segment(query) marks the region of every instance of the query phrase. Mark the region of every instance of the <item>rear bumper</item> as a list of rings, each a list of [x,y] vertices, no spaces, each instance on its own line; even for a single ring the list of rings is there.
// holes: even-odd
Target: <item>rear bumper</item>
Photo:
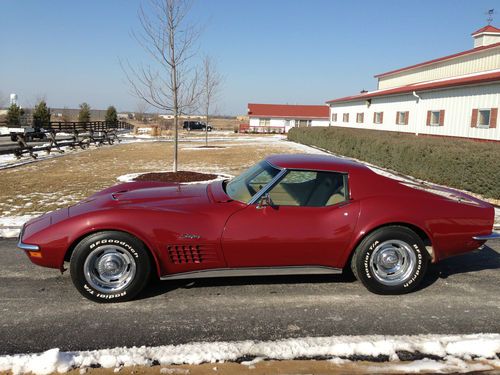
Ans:
[[[491,233],[487,235],[482,235],[474,236],[473,239],[476,240],[481,241],[496,240],[500,240],[500,233],[494,232]]]

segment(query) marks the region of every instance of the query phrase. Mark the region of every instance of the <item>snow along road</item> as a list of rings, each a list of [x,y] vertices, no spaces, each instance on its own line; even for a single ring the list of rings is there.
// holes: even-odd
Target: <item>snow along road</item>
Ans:
[[[56,347],[65,351],[86,350],[139,345],[153,346],[205,341],[272,340],[312,336],[367,335],[500,333],[500,243],[491,242],[490,246],[481,251],[449,259],[431,268],[423,289],[405,296],[378,296],[370,293],[359,283],[341,276],[329,277],[324,276],[244,278],[160,282],[150,286],[140,299],[128,303],[105,305],[95,304],[85,299],[75,290],[67,273],[61,276],[57,270],[45,269],[32,265],[21,250],[16,249],[14,239],[0,239],[0,355],[17,353],[40,352]]]

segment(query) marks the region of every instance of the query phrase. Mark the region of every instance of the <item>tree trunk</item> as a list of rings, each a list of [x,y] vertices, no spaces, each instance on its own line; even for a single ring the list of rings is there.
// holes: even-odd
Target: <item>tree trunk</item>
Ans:
[[[173,168],[173,172],[178,172],[178,130],[179,108],[178,96],[177,73],[176,53],[175,48],[174,33],[172,29],[169,36],[169,44],[171,61],[173,62],[171,65],[171,76],[173,100],[174,129],[174,147]]]
[[[178,172],[178,124],[179,116],[178,99],[177,84],[176,69],[175,64],[172,69],[172,78],[174,90],[173,91],[173,104],[174,126],[174,147],[173,168],[173,172]]]
[[[205,146],[208,146],[208,134],[209,118],[209,111],[207,106],[206,113],[206,120],[205,137]]]

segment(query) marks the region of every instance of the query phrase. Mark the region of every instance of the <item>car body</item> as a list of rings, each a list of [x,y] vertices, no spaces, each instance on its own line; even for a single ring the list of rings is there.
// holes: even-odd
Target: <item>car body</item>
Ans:
[[[207,126],[205,123],[197,121],[184,121],[183,125],[183,129],[190,131],[193,130],[205,130],[212,131],[212,126],[210,125]]]
[[[121,266],[123,278],[130,270],[130,263],[145,256],[126,249],[131,246],[146,253],[153,273],[163,279],[221,276],[283,274],[319,274],[338,273],[351,265],[356,276],[373,292],[393,294],[413,290],[425,271],[426,264],[480,248],[488,239],[498,237],[493,231],[494,209],[490,204],[455,190],[389,178],[358,162],[325,155],[274,155],[268,157],[232,180],[193,184],[149,182],[131,182],[108,188],[73,206],[45,214],[26,223],[21,232],[18,246],[25,250],[32,262],[38,265],[64,270],[64,263],[77,258],[74,252],[82,253],[81,268],[94,248],[114,242],[123,248],[94,254],[94,267],[82,274],[81,279],[97,272],[99,286],[99,269],[111,276]],[[120,300],[130,299],[135,292],[124,296],[115,293],[120,287],[108,291],[105,286],[99,294]],[[85,296],[88,285],[80,279],[80,290]],[[369,285],[380,276],[383,285]],[[377,260],[364,271],[370,257]],[[392,272],[399,266],[399,274]]]

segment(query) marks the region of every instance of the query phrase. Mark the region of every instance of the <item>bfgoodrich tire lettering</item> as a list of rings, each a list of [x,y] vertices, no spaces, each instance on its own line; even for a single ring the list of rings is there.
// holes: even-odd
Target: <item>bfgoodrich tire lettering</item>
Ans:
[[[423,279],[428,265],[428,256],[424,244],[418,235],[409,228],[401,226],[387,226],[376,230],[363,239],[356,249],[352,259],[351,266],[354,275],[371,291],[378,294],[403,294],[413,291]]]
[[[144,288],[150,278],[151,268],[150,260],[147,251],[141,241],[126,233],[114,231],[103,231],[91,235],[83,239],[74,249],[70,262],[70,270],[72,281],[80,293],[87,298],[97,302],[120,302],[132,299]]]

